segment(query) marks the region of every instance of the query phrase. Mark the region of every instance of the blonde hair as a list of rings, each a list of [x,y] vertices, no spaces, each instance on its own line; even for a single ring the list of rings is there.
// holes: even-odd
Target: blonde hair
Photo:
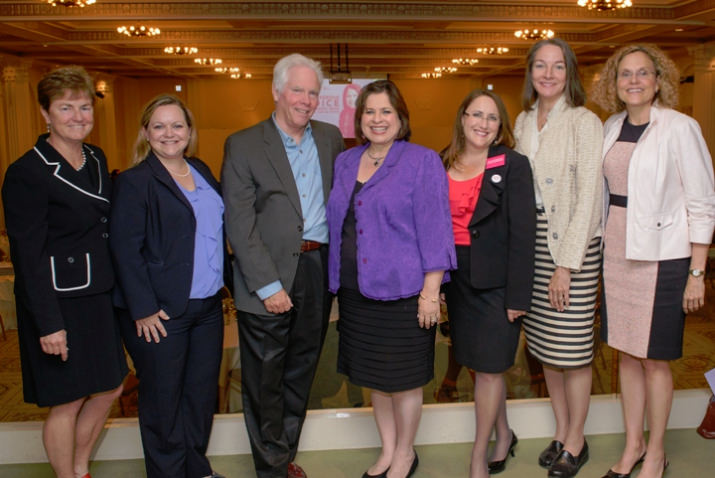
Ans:
[[[594,86],[592,98],[602,108],[612,113],[623,111],[626,107],[625,103],[619,98],[617,92],[618,68],[621,62],[627,55],[637,52],[641,52],[647,55],[653,63],[655,68],[656,80],[658,87],[653,101],[658,100],[659,104],[668,108],[674,108],[678,102],[679,73],[676,65],[663,51],[653,44],[636,44],[623,47],[616,51],[605,63],[598,81]]]
[[[189,141],[183,155],[191,157],[195,152],[197,144],[197,134],[194,125],[194,119],[192,113],[178,97],[168,94],[161,94],[152,99],[144,108],[140,117],[140,126],[133,152],[133,164],[138,164],[146,158],[151,148],[149,143],[144,133],[149,124],[152,116],[159,107],[169,105],[176,105],[183,111],[187,125],[190,131]]]

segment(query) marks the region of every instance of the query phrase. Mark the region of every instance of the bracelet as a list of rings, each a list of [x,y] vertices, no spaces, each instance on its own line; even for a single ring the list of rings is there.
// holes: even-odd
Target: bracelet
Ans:
[[[420,292],[419,295],[420,298],[424,300],[429,301],[433,303],[437,303],[438,301],[438,299],[436,298],[429,299],[426,297]]]

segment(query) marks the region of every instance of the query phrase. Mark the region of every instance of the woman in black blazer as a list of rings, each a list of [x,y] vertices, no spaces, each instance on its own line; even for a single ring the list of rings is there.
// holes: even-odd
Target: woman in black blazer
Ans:
[[[451,272],[451,282],[446,285],[446,296],[453,350],[457,362],[476,371],[474,397],[477,428],[470,469],[471,478],[484,477],[503,470],[509,453],[513,454],[517,439],[507,422],[505,381],[502,374],[513,365],[520,332],[520,317],[524,315],[531,301],[535,231],[535,208],[531,170],[527,158],[513,151],[514,139],[506,110],[500,98],[490,91],[474,90],[463,101],[458,110],[451,143],[442,154],[449,181],[449,196],[457,254],[458,269]],[[490,460],[486,452],[492,429],[496,429],[496,444]]]
[[[59,478],[88,477],[89,458],[113,401],[121,392],[121,384],[128,371],[110,296],[114,278],[108,246],[108,220],[110,209],[110,183],[105,156],[100,148],[82,142],[93,129],[93,81],[81,67],[72,66],[51,71],[38,83],[38,100],[49,131],[39,137],[34,147],[11,165],[6,172],[2,194],[15,278],[15,292],[25,402],[51,407],[43,428],[43,442],[51,465]]]
[[[222,306],[219,291],[223,286],[225,247],[223,232],[223,205],[219,185],[204,162],[191,156],[196,146],[196,131],[192,115],[180,99],[170,95],[160,95],[148,103],[141,116],[141,126],[135,148],[135,166],[117,177],[114,192],[114,215],[111,222],[111,249],[116,265],[118,284],[115,295],[124,340],[135,364],[139,383],[138,408],[147,477],[187,478],[216,477],[205,455],[211,430],[216,400],[223,334]]]

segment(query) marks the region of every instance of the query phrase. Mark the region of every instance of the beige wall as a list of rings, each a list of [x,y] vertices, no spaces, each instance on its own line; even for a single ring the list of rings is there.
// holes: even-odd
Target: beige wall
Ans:
[[[125,169],[131,166],[132,149],[138,130],[139,115],[144,104],[159,93],[173,93],[185,100],[195,116],[199,139],[198,156],[209,164],[215,174],[219,176],[225,138],[233,132],[256,123],[268,117],[273,109],[270,80],[197,79],[104,77],[96,75],[108,84],[104,99],[96,99],[95,129],[88,139],[106,151],[110,169]],[[521,76],[496,76],[479,78],[445,78],[433,80],[395,79],[406,100],[411,113],[412,141],[439,151],[449,142],[456,109],[464,96],[475,87],[486,88],[489,83],[505,102],[512,124],[521,109],[520,97],[523,80]],[[0,180],[8,164],[32,147],[36,138],[45,128],[36,99],[35,87],[43,72],[18,59],[0,56],[3,75],[0,87]],[[711,50],[700,49],[692,56],[685,54],[675,59],[684,76],[695,73],[695,83],[681,84],[679,109],[687,114],[693,114],[703,126],[703,133],[709,145],[715,144],[715,122],[712,118],[712,108],[707,104],[693,103],[694,96],[712,95],[715,90],[715,76],[706,60]],[[599,69],[598,65],[582,69],[587,91]],[[604,119],[608,115],[589,102],[588,106]],[[176,93],[175,85],[181,85],[183,91]],[[0,225],[4,222],[0,210]]]

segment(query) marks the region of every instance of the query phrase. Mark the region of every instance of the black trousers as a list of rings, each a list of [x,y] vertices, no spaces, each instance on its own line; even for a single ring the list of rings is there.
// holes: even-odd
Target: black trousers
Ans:
[[[218,380],[223,338],[223,320],[221,298],[216,295],[206,299],[191,299],[184,314],[162,322],[167,332],[168,337],[160,337],[160,343],[147,343],[144,337],[138,338],[134,321],[129,316],[126,310],[121,311],[120,321],[125,344],[134,362],[139,381],[138,396],[138,409],[140,430],[145,458],[147,478],[198,478],[211,475],[212,470],[206,455],[216,405]]]
[[[288,464],[295,459],[302,426],[305,418],[309,394],[328,325],[331,301],[331,296],[327,289],[327,246],[301,254],[296,275],[292,289],[289,293],[294,306],[288,313],[277,315],[257,315],[239,311],[238,315],[242,376],[242,391],[244,415],[258,478],[286,478]]]

